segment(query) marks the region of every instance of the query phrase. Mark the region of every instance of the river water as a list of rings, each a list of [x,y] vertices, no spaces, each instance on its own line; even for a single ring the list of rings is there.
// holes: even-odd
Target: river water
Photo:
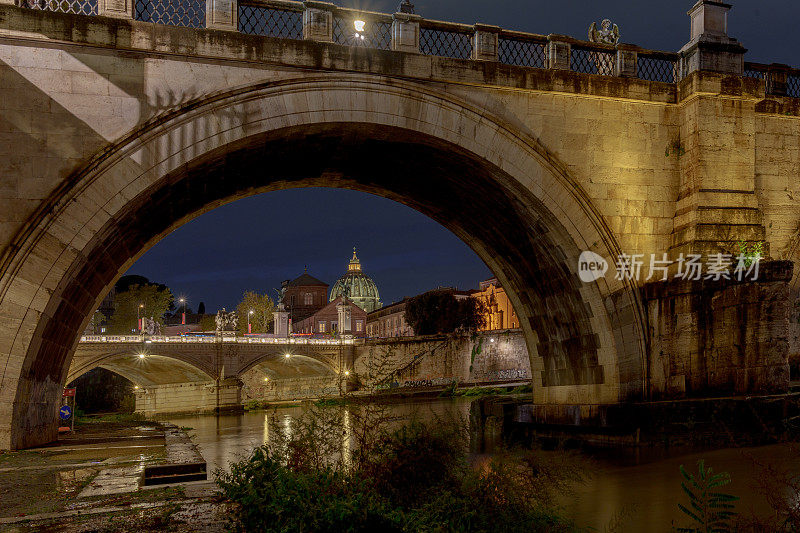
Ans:
[[[564,495],[560,503],[565,515],[575,520],[577,525],[603,531],[617,518],[623,524],[617,531],[670,531],[671,524],[682,525],[686,524],[676,504],[684,499],[680,486],[679,466],[684,465],[691,472],[696,470],[696,462],[701,459],[716,472],[725,471],[730,473],[733,482],[723,490],[740,497],[738,511],[764,516],[770,512],[765,498],[759,494],[756,481],[763,476],[763,467],[756,463],[766,464],[800,474],[799,447],[790,445],[773,445],[764,447],[667,454],[663,452],[634,455],[613,451],[585,453],[575,460],[589,465],[590,478],[574,484],[572,494]],[[184,417],[169,420],[181,426],[187,426],[211,470],[226,467],[231,462],[247,457],[254,448],[268,442],[278,426],[283,430],[291,429],[293,422],[304,413],[304,407],[289,407],[273,410],[231,415],[207,415]],[[424,421],[449,420],[467,421],[471,398],[421,400],[387,404],[386,411],[400,420],[420,419]],[[359,408],[353,405],[343,409],[343,423],[347,424],[347,410]],[[785,494],[787,498],[800,499],[800,494]]]

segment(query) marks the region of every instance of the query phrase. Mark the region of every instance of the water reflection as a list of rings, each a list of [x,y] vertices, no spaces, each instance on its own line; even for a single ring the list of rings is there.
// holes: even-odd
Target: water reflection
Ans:
[[[188,416],[168,420],[179,426],[187,426],[193,428],[189,431],[208,465],[210,471],[219,468],[227,469],[229,464],[249,456],[253,449],[279,437],[278,432],[289,438],[295,429],[294,424],[310,407],[306,405],[263,411],[236,414]],[[388,421],[387,427],[398,427],[409,420],[467,422],[471,399],[456,399],[413,401],[387,404],[381,407],[381,419]],[[370,407],[356,404],[344,406],[330,406],[323,409],[339,416],[342,434],[341,452],[346,461],[352,451],[354,436],[354,417],[359,411]]]
[[[740,511],[763,516],[771,511],[765,498],[757,493],[754,486],[760,470],[753,461],[784,466],[800,475],[800,463],[794,446],[775,445],[757,448],[720,450],[671,456],[660,451],[646,450],[639,454],[622,454],[618,451],[591,455],[592,475],[587,481],[574,486],[574,493],[563,497],[560,503],[566,516],[573,517],[577,525],[604,531],[614,518],[622,521],[621,531],[670,531],[673,520],[677,526],[686,524],[676,505],[684,497],[680,485],[679,465],[684,464],[690,471],[694,471],[697,460],[702,458],[716,471],[729,471],[733,481],[726,491],[741,497]],[[272,411],[216,416],[210,415],[180,418],[172,421],[178,425],[193,427],[194,439],[211,469],[227,468],[229,463],[247,457],[253,449],[277,437],[278,431],[296,432],[295,421],[308,409],[299,406]],[[468,420],[470,398],[455,398],[387,404],[382,414],[396,426],[415,418],[435,424]],[[340,416],[342,434],[341,451],[346,459],[353,450],[354,434],[362,428],[357,426],[359,404],[343,407],[333,406],[326,408]],[[786,494],[789,499],[799,495]]]

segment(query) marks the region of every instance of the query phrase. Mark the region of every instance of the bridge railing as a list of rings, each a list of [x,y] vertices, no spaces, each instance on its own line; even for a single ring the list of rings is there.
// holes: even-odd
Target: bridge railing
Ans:
[[[800,98],[800,69],[794,69],[786,65],[780,64],[764,64],[745,62],[744,69],[744,76],[749,77],[756,78],[764,81],[767,94],[778,96],[787,96],[796,98]]]
[[[345,345],[362,344],[365,340],[358,338],[339,338],[327,339],[296,337],[283,338],[277,337],[242,336],[224,333],[219,336],[198,336],[188,335],[184,336],[130,335],[101,335],[81,336],[80,343],[169,343],[184,344],[225,342],[243,344],[278,344],[283,345],[287,344],[304,345]]]
[[[649,50],[629,45],[614,46],[587,42],[560,35],[541,35],[509,30],[482,24],[470,25],[425,19],[418,15],[403,13],[388,14],[339,7],[331,3],[312,0],[302,2],[291,0],[134,0],[129,14],[114,10],[115,0],[16,0],[24,7],[86,15],[106,14],[160,24],[199,28],[206,27],[274,38],[331,42],[346,46],[410,52],[465,60],[490,61],[508,65],[542,69],[563,70],[599,75],[628,77],[673,84],[678,80],[679,54]],[[767,94],[800,98],[800,72],[785,65],[746,63],[743,75],[764,80]]]

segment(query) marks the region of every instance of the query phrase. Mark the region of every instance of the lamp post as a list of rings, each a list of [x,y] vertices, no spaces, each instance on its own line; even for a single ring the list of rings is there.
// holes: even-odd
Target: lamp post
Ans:
[[[144,304],[140,303],[137,308],[137,324],[140,335],[142,332],[142,321],[140,313],[143,308],[144,308]]]
[[[251,318],[254,313],[255,312],[251,309],[248,313],[248,334],[250,334],[252,333],[251,322]]]
[[[185,325],[186,323],[186,299],[182,296],[179,300],[179,302],[183,305],[182,320],[181,325]]]

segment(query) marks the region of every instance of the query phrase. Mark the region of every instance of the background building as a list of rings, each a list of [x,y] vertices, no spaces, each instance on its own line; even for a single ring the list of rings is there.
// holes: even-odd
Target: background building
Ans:
[[[293,324],[310,316],[326,306],[327,300],[327,296],[328,284],[304,272],[305,273],[293,280],[284,282],[282,289],[282,301],[289,312]]]
[[[414,332],[412,327],[405,322],[405,309],[408,298],[405,298],[401,301],[372,312],[367,315],[367,336],[376,338],[414,336]]]
[[[492,278],[479,283],[479,290],[472,293],[472,296],[479,299],[484,305],[484,319],[483,326],[479,329],[482,331],[490,330],[513,329],[520,327],[519,320],[513,307],[505,291],[496,278]]]
[[[353,255],[348,265],[347,273],[338,279],[331,290],[329,301],[332,302],[341,297],[346,296],[354,303],[363,310],[369,313],[382,307],[377,287],[373,280],[362,271],[361,263],[357,257],[355,248],[354,247]]]
[[[294,322],[292,326],[292,333],[297,334],[313,335],[322,334],[335,334],[339,332],[339,319],[338,306],[344,299],[339,297],[310,316],[298,322]],[[362,309],[353,303],[348,301],[351,309],[351,334],[355,336],[366,336],[367,313]]]

